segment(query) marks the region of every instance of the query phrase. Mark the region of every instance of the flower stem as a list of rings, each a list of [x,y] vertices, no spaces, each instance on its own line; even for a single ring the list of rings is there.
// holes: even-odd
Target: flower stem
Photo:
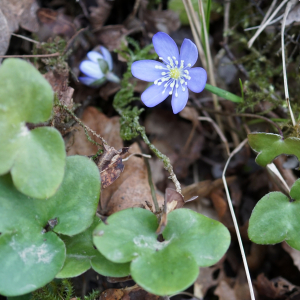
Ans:
[[[155,154],[159,159],[163,161],[164,165],[164,168],[169,172],[171,180],[172,180],[175,185],[176,191],[181,194],[181,186],[173,170],[173,168],[168,157],[160,152],[149,140],[146,134],[145,129],[144,127],[140,125],[137,119],[135,119],[136,130],[139,132],[144,141],[147,145]]]

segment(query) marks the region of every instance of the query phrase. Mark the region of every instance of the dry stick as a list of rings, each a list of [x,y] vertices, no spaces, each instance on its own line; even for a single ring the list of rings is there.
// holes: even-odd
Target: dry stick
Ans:
[[[272,164],[268,164],[267,167],[270,171],[276,175],[283,184],[283,186],[284,186],[286,190],[288,195],[289,195],[290,191],[290,189],[288,185],[282,176],[278,169],[274,163],[270,163]]]
[[[293,112],[290,104],[289,97],[288,87],[286,70],[285,55],[284,35],[285,26],[287,17],[292,5],[299,1],[297,0],[292,0],[287,4],[283,19],[281,30],[281,38],[282,56],[283,74],[284,84],[285,94],[285,98],[288,106],[292,121],[294,127],[296,124]]]
[[[273,1],[267,12],[262,21],[262,24],[264,24],[273,10],[277,2],[277,0],[273,0]]]
[[[200,109],[204,110],[211,113],[218,114],[226,115],[231,116],[235,116],[246,117],[257,118],[262,119],[274,126],[278,131],[282,138],[282,141],[284,138],[283,133],[281,129],[276,123],[269,119],[263,116],[251,114],[245,113],[231,113],[221,112],[209,109],[203,108],[205,107],[200,107]]]
[[[214,86],[216,86],[216,83],[214,75],[212,58],[209,44],[209,40],[206,26],[206,22],[203,5],[202,0],[198,0],[199,10],[200,16],[202,17],[202,21],[203,27],[206,50],[207,59],[208,65],[208,73],[210,81],[210,83]],[[217,95],[213,94],[212,93],[213,99],[213,103],[216,110],[220,110],[220,108]],[[223,128],[220,116],[216,116],[216,119],[217,123],[223,133]]]
[[[182,0],[187,14],[194,39],[199,53],[200,59],[204,68],[207,69],[207,64],[205,54],[199,37],[197,34],[195,26],[193,22],[192,15],[192,14],[189,7],[187,0]]]
[[[248,266],[241,238],[238,225],[235,214],[231,199],[226,180],[225,176],[228,165],[231,159],[236,153],[240,151],[243,146],[247,143],[248,139],[245,139],[238,147],[234,149],[234,150],[229,157],[227,161],[223,171],[222,178],[224,185],[227,197],[228,203],[233,221],[236,232],[239,245],[243,262],[249,287],[251,299],[255,300],[255,298],[252,284]]]
[[[37,41],[27,37],[13,33],[11,33],[11,35],[21,38],[28,41],[36,44],[40,44],[41,43]]]
[[[76,120],[79,125],[83,127],[86,131],[88,131],[94,135],[95,136],[99,138],[104,144],[108,145],[108,144],[103,137],[102,137],[93,130],[87,126],[72,112],[67,106],[59,104],[58,106],[62,108],[66,111]]]
[[[266,27],[268,25],[278,12],[288,0],[284,0],[277,8],[269,18],[263,25],[262,23],[260,27],[255,34],[250,40],[248,43],[248,46],[250,49],[256,39],[259,35]]]
[[[49,54],[32,55],[1,55],[0,58],[31,58],[42,57],[40,58],[47,57],[56,57],[61,55],[60,53],[56,52],[57,53]]]
[[[276,23],[282,19],[283,17],[283,15],[280,15],[280,16],[273,20],[274,21],[269,22],[267,26],[269,26]],[[244,31],[248,31],[252,30],[259,29],[261,25],[257,26],[249,27],[245,29],[244,30]]]
[[[149,158],[149,159],[153,157],[150,155],[145,154],[141,153],[133,153],[131,154],[125,158],[121,160],[123,161],[121,162],[124,162],[128,160],[133,156],[140,156],[145,158]]]
[[[231,0],[227,0],[225,1],[224,20],[224,25],[223,36],[224,38],[223,45],[226,45],[228,49],[227,42],[228,44],[229,19],[230,13]],[[235,148],[236,147],[238,146],[240,142],[238,136],[235,132],[231,130],[230,133],[232,137],[234,144]],[[232,128],[234,127],[234,123],[232,117],[228,115],[227,119],[229,123],[229,124]]]
[[[217,132],[224,144],[226,149],[227,154],[230,155],[230,152],[227,139],[226,138],[216,123],[209,117],[198,117],[198,120],[206,121],[211,122],[213,126]]]
[[[151,169],[149,162],[147,158],[144,158],[145,163],[147,168],[148,178],[148,182],[150,187],[152,198],[155,208],[156,213],[158,213],[160,210],[159,205],[157,200],[156,195],[155,189],[153,183]]]
[[[229,24],[229,20],[230,10],[231,0],[227,0],[225,1],[224,18],[224,26],[223,35],[224,39],[223,43],[226,45],[227,45],[228,39]]]

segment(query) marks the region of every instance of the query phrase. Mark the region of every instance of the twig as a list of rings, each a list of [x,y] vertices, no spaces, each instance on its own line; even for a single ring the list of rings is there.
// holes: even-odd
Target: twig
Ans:
[[[229,23],[230,8],[231,4],[231,0],[227,0],[225,1],[224,18],[224,27],[223,34],[224,40],[224,44],[227,44],[228,40]]]
[[[282,176],[278,169],[274,163],[270,163],[272,164],[268,164],[267,167],[271,172],[275,174],[278,179],[279,177],[280,182],[284,184],[283,185],[285,188],[288,196],[290,192],[290,189],[286,182]]]
[[[221,139],[225,145],[226,151],[229,156],[230,154],[230,152],[227,139],[226,138],[216,123],[209,117],[198,117],[198,120],[206,121],[211,122],[213,126],[217,132]]]
[[[203,110],[204,110],[210,113],[226,115],[231,116],[249,117],[253,118],[257,118],[262,119],[274,126],[278,131],[278,132],[281,136],[283,140],[284,138],[283,133],[281,129],[276,123],[269,119],[263,116],[251,114],[245,113],[233,113],[221,112],[214,110],[209,109],[202,107],[199,108]]]
[[[11,35],[18,37],[31,42],[36,44],[40,44],[41,43],[37,41],[30,38],[26,37],[22,35],[14,34],[16,33],[11,33]]]
[[[234,149],[234,150],[229,157],[227,161],[223,171],[222,178],[224,185],[227,197],[228,203],[233,221],[236,232],[239,245],[243,262],[249,287],[251,299],[255,300],[255,298],[252,284],[248,266],[245,253],[244,250],[242,240],[240,234],[238,225],[234,210],[232,203],[225,176],[227,168],[231,159],[236,153],[240,151],[243,146],[247,143],[248,139],[245,139],[238,147]]]
[[[148,182],[150,187],[152,198],[155,208],[156,213],[158,213],[160,210],[156,196],[155,188],[154,187],[152,177],[151,168],[149,162],[147,158],[144,158],[145,163],[147,168],[148,178]]]
[[[139,156],[150,159],[151,157],[151,155],[149,155],[141,153],[133,153],[131,154],[127,157],[123,159],[122,158],[122,162],[124,162],[128,160],[133,156]]]
[[[1,55],[0,58],[28,58],[43,57],[41,58],[46,57],[56,57],[61,55],[60,53],[56,52],[57,53],[49,54],[45,54],[29,55]]]
[[[277,0],[273,0],[273,1],[267,12],[264,17],[262,21],[262,24],[264,24],[273,10],[277,2]]]
[[[206,50],[207,59],[208,67],[208,73],[210,82],[212,86],[216,86],[216,81],[215,81],[212,58],[211,54],[209,41],[208,34],[206,26],[206,22],[204,10],[202,0],[198,0],[199,10],[200,15],[202,18],[202,23],[204,31],[204,35]],[[217,95],[213,94],[213,101],[214,107],[216,110],[220,110],[220,108]],[[221,131],[223,132],[223,128],[220,116],[216,116],[216,120],[218,125],[219,126]]]
[[[266,22],[260,26],[260,27],[255,34],[250,40],[248,43],[248,47],[251,48],[254,42],[259,35],[266,27],[268,25],[278,12],[284,5],[288,0],[283,0],[279,6],[276,9]]]
[[[200,59],[204,68],[207,69],[207,64],[205,55],[204,50],[201,43],[200,38],[196,31],[196,27],[193,21],[192,13],[188,4],[188,3],[191,4],[186,0],[182,0],[187,14],[192,32],[194,40],[198,49]]]
[[[296,126],[296,124],[293,112],[290,104],[288,88],[287,77],[286,71],[285,54],[284,35],[286,20],[290,10],[292,6],[293,5],[299,1],[297,0],[291,0],[287,5],[285,11],[282,24],[281,31],[281,37],[282,57],[283,73],[284,85],[285,93],[285,97],[289,110],[293,125],[294,126]]]

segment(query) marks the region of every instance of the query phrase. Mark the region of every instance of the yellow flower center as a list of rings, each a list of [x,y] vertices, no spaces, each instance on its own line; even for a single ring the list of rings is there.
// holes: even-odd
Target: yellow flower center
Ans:
[[[180,77],[180,73],[181,73],[179,69],[176,67],[172,69],[171,69],[169,74],[170,76],[170,78],[177,79]]]

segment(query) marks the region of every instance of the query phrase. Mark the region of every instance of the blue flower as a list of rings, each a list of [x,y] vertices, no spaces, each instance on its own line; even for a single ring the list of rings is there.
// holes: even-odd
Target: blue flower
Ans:
[[[82,61],[79,68],[82,73],[86,75],[86,77],[77,77],[83,84],[90,86],[99,86],[107,80],[114,82],[120,82],[119,78],[112,72],[113,67],[113,63],[111,55],[109,51],[105,47],[102,46],[94,48],[96,49],[87,53],[87,60]]]
[[[174,114],[176,114],[183,110],[187,103],[188,99],[188,89],[199,94],[204,88],[207,80],[207,72],[202,68],[198,67],[191,69],[192,66],[196,63],[198,56],[198,51],[196,46],[190,39],[184,39],[180,51],[180,55],[176,44],[172,38],[167,34],[162,32],[158,32],[153,37],[152,41],[156,52],[162,62],[158,62],[153,60],[144,60],[133,62],[131,70],[133,76],[142,80],[154,83],[141,94],[141,99],[147,107],[154,107],[166,99],[168,95],[172,95],[172,107]]]

